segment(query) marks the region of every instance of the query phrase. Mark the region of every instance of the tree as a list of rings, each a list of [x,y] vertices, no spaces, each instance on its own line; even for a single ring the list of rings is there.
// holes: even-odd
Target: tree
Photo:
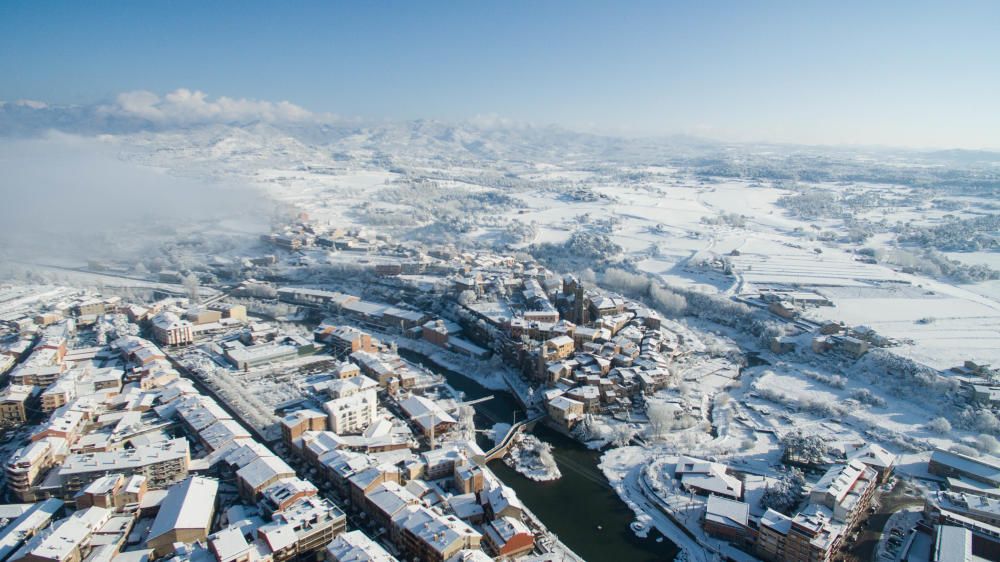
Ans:
[[[671,426],[674,418],[674,409],[665,402],[651,402],[647,408],[647,414],[650,423],[651,437],[655,438],[662,436],[665,431]]]
[[[828,451],[827,443],[818,435],[809,435],[805,436],[798,432],[787,435],[782,441],[784,449],[783,460],[787,463],[793,463],[805,465],[816,465],[825,463]]]
[[[952,431],[951,423],[945,417],[937,417],[925,425],[927,430],[938,434],[946,434]]]
[[[200,295],[199,291],[200,285],[197,276],[192,273],[183,278],[183,285],[188,294],[188,297],[192,304],[196,304],[200,302]]]
[[[761,507],[765,509],[771,509],[788,515],[801,499],[804,486],[806,482],[802,472],[796,468],[792,468],[781,477],[774,485],[768,484],[761,498]]]
[[[981,434],[976,439],[975,447],[983,453],[994,454],[1000,451],[1000,441],[991,435],[987,434]]]

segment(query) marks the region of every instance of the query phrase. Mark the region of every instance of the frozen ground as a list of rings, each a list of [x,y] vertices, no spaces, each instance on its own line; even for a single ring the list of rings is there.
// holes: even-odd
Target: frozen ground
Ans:
[[[552,454],[552,446],[530,434],[522,433],[516,439],[503,461],[529,479],[541,482],[550,481],[559,479],[562,475]],[[494,432],[498,428],[494,427]]]
[[[940,227],[950,220],[970,220],[996,212],[994,202],[977,193],[859,181],[785,181],[709,175],[636,146],[633,153],[604,156],[562,137],[569,145],[560,153],[532,131],[500,131],[422,123],[340,128],[334,137],[259,124],[242,127],[213,126],[200,130],[101,136],[100,145],[118,152],[121,159],[155,168],[158,174],[219,183],[230,189],[243,188],[247,199],[263,196],[281,206],[307,213],[313,221],[344,227],[371,227],[403,238],[527,249],[539,244],[561,244],[580,231],[603,232],[622,248],[621,260],[669,284],[707,292],[754,296],[760,289],[788,287],[816,291],[828,296],[835,306],[809,311],[815,317],[869,326],[903,343],[897,352],[937,367],[950,367],[969,359],[1000,364],[1000,281],[964,284],[896,271],[895,266],[859,262],[854,252],[863,247],[879,252],[903,248],[893,230]],[[898,169],[928,169],[941,165],[920,155],[849,155],[834,153],[817,158],[820,169],[831,161],[863,166],[891,160]],[[809,217],[784,202],[811,193],[843,198],[846,207]],[[947,257],[969,265],[1000,266],[996,247],[971,251],[945,251]],[[781,169],[782,151],[771,147],[742,155],[744,166],[760,161]],[[874,233],[866,242],[849,242],[843,235],[860,227]],[[926,292],[893,293],[893,289],[907,285]],[[672,146],[678,154],[691,154],[691,147]],[[852,293],[844,288],[871,289],[876,293]],[[726,259],[732,264],[731,273],[719,266]]]

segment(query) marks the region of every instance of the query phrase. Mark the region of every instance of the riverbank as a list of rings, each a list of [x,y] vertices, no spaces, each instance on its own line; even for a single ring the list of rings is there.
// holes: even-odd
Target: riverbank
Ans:
[[[678,552],[676,545],[656,529],[651,530],[647,538],[638,537],[629,525],[635,520],[633,513],[617,494],[598,467],[601,454],[542,424],[537,424],[531,433],[543,441],[552,445],[552,454],[563,477],[555,481],[539,482],[529,479],[499,460],[491,461],[488,467],[504,484],[512,488],[534,518],[558,538],[558,542],[574,553],[577,560],[625,560],[640,562],[662,562],[673,560]],[[485,388],[472,378],[445,368],[430,360],[422,360],[411,350],[405,355],[446,378],[450,386],[465,393],[467,400],[493,395],[493,399],[474,406],[478,417],[477,426],[490,427],[497,423],[513,423],[526,415],[519,402],[507,391]]]

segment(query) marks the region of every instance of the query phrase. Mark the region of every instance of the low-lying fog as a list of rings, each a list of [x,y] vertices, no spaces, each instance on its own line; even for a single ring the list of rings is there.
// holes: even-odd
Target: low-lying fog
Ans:
[[[142,166],[118,159],[119,139],[73,136],[60,133],[51,133],[43,137],[30,139],[0,139],[0,254],[8,259],[43,262],[47,260],[84,262],[88,259],[133,259],[151,254],[156,244],[202,236],[223,238],[227,247],[253,242],[258,234],[266,231],[274,205],[251,186],[220,184],[172,175],[165,170]]]

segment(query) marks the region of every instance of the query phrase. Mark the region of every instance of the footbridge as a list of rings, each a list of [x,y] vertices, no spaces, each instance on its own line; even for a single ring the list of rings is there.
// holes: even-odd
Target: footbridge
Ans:
[[[536,412],[531,413],[528,419],[516,423],[512,425],[504,437],[495,447],[484,453],[482,459],[477,459],[482,464],[497,459],[502,458],[508,451],[513,442],[515,437],[523,431],[534,426],[534,424],[546,416],[545,412]]]

